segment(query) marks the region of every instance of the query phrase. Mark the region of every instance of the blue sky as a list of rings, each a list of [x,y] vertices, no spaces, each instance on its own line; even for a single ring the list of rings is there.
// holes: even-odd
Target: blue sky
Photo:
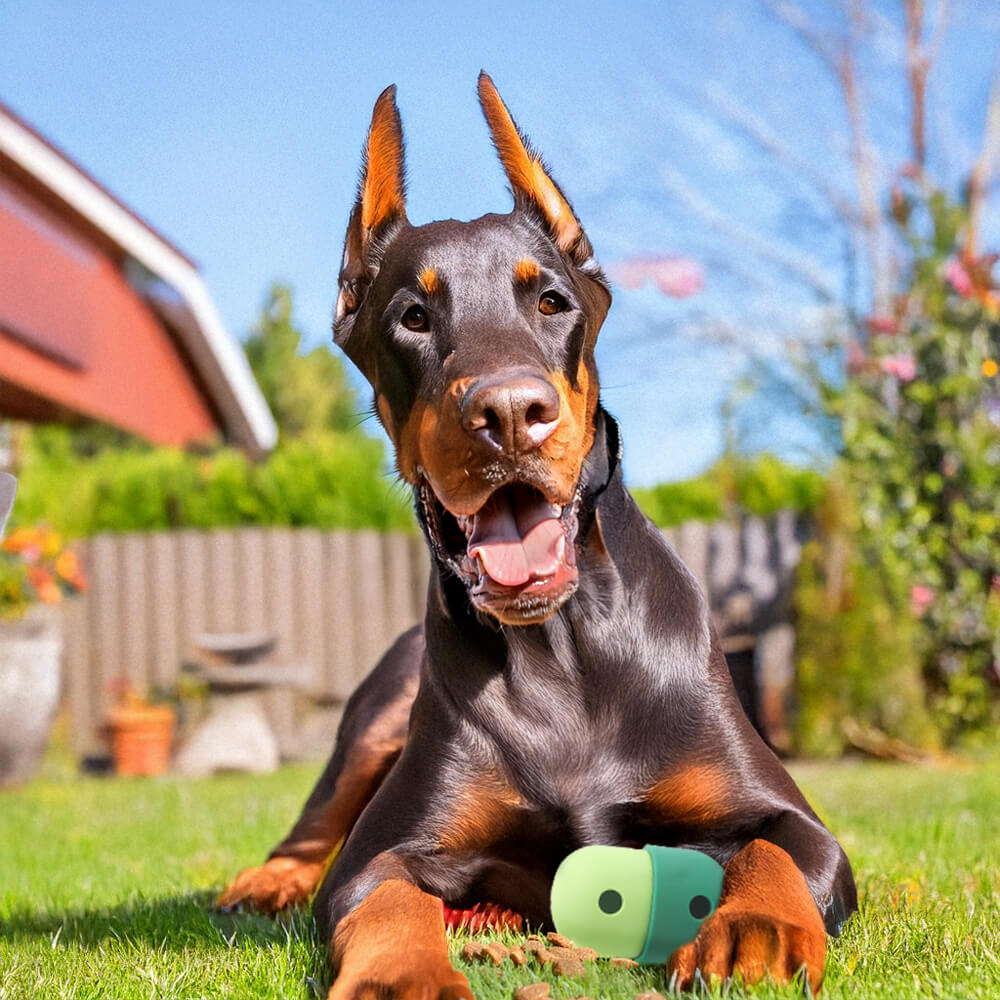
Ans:
[[[651,289],[619,290],[598,349],[605,403],[625,425],[627,475],[637,484],[688,476],[714,460],[723,444],[720,408],[746,364],[746,352],[703,332],[721,325],[763,350],[781,350],[783,336],[816,329],[825,312],[781,258],[840,290],[843,249],[811,186],[759,151],[732,118],[758,116],[812,169],[850,192],[844,157],[846,128],[834,89],[819,62],[756,0],[595,3],[383,3],[63,2],[7,0],[0,6],[0,97],[199,262],[226,324],[238,336],[248,331],[272,279],[295,288],[297,317],[312,344],[327,340],[337,267],[372,102],[385,85],[395,82],[406,134],[411,222],[508,210],[510,200],[475,100],[476,75],[484,67],[568,194],[606,266],[633,255],[680,254],[699,260],[706,274],[706,292],[681,303]],[[939,173],[953,183],[977,149],[993,60],[1000,44],[1000,14],[972,1],[958,5],[931,88],[947,99],[929,125]],[[900,126],[904,113],[898,79],[883,67],[895,56],[888,28],[875,36],[868,67],[874,98],[873,130],[889,158],[905,159]],[[798,455],[815,444],[790,401],[771,400],[758,419],[752,443]],[[829,28],[831,3],[802,3],[820,27]],[[891,16],[897,5],[888,0],[873,6]],[[988,232],[999,232],[992,212]]]

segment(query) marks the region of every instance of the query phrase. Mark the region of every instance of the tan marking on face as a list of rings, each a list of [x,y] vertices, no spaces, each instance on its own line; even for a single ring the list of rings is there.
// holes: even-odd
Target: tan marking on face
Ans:
[[[482,469],[494,459],[486,456],[462,426],[460,404],[474,378],[468,377],[454,381],[438,401],[417,401],[404,427],[400,428],[397,446],[397,468],[402,478],[415,485],[419,482],[421,469],[438,497],[452,514],[474,515],[496,487],[482,475]],[[538,450],[546,468],[545,481],[538,484],[553,502],[562,505],[570,502],[575,492],[583,461],[593,444],[594,432],[593,422],[597,403],[596,383],[585,363],[581,362],[574,387],[562,372],[549,373],[547,377],[560,396],[559,424]]]
[[[558,392],[560,399],[560,413],[558,425],[541,447],[541,452],[547,462],[561,502],[568,502],[575,490],[583,461],[593,444],[594,434],[593,422],[597,404],[597,393],[592,391],[592,380],[587,366],[581,361],[577,372],[576,387],[572,387],[564,372],[549,373],[548,378]]]
[[[418,280],[423,291],[428,295],[432,295],[436,294],[440,286],[438,275],[434,268],[430,267],[425,267],[421,273]]]
[[[733,809],[729,776],[722,767],[704,764],[696,764],[679,768],[655,783],[646,795],[646,801],[665,821],[697,825],[715,822],[730,814]]]
[[[477,511],[493,489],[476,474],[475,444],[462,427],[460,404],[474,378],[468,377],[454,381],[437,401],[418,400],[405,424],[400,430],[396,453],[398,471],[403,478],[414,485],[418,484],[421,470],[451,513],[471,515]]]
[[[538,278],[540,271],[538,262],[534,258],[528,257],[524,257],[517,262],[514,269],[514,277],[515,283],[523,285],[529,285]]]

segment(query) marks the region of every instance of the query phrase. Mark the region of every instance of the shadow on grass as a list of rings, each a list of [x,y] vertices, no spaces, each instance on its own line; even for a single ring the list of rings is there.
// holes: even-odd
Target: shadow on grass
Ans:
[[[255,914],[221,914],[212,909],[213,893],[207,891],[154,899],[133,898],[118,905],[92,909],[74,909],[56,912],[16,908],[0,920],[0,937],[12,942],[26,942],[32,939],[46,939],[52,947],[69,946],[94,948],[109,940],[177,951],[191,948],[224,949],[257,945],[263,947],[285,947],[290,941],[299,942],[317,955],[321,954],[310,912],[304,909],[285,914],[277,919]]]

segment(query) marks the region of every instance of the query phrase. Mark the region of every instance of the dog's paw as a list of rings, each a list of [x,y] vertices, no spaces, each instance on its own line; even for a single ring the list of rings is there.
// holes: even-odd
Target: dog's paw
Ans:
[[[760,839],[752,841],[736,854],[727,865],[719,909],[703,923],[695,940],[675,951],[667,968],[682,989],[691,988],[699,971],[704,980],[725,979],[738,975],[744,983],[754,983],[768,977],[779,983],[789,982],[802,970],[814,994],[822,982],[826,951],[826,932],[820,913],[810,894],[804,876],[787,853],[772,843]]]
[[[689,989],[694,985],[698,972],[707,983],[714,978],[725,980],[737,976],[747,985],[769,978],[778,983],[790,982],[802,969],[813,992],[817,992],[822,981],[826,950],[825,928],[797,926],[772,915],[722,907],[703,924],[696,938],[676,951],[669,962],[668,972],[676,975],[679,989]]]
[[[396,960],[376,962],[358,976],[338,976],[329,993],[328,1000],[474,1000],[470,985],[466,977],[436,955],[408,952],[402,948]]]
[[[215,907],[223,911],[246,909],[272,915],[289,907],[308,902],[324,871],[324,863],[306,862],[289,857],[273,857],[263,865],[245,869],[216,900]]]

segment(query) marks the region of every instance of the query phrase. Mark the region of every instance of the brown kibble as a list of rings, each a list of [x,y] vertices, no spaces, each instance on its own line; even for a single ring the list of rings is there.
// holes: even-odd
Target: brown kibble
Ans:
[[[583,976],[585,971],[583,964],[575,955],[569,954],[570,955],[556,957],[552,963],[552,971],[557,975],[570,977]]]
[[[598,952],[594,949],[587,947],[579,947],[575,949],[575,953],[581,961],[595,961],[598,957]]]
[[[546,949],[547,953],[552,956],[552,959],[563,958],[572,958],[579,959],[575,949],[561,946]]]
[[[515,966],[523,967],[526,963],[527,959],[524,948],[520,947],[514,947],[510,949],[508,956]]]
[[[527,953],[536,953],[539,951],[544,949],[544,943],[538,935],[529,935],[525,942],[524,948]]]
[[[472,940],[466,943],[461,950],[460,956],[463,960],[470,961],[476,961],[481,959],[485,953],[485,948],[480,942]]]
[[[654,990],[650,990],[637,994],[634,1000],[666,1000],[665,996]]]
[[[538,962],[543,965],[550,964],[554,961],[556,956],[548,949],[544,947],[539,947],[533,951]]]
[[[509,953],[509,949],[500,942],[493,941],[487,944],[483,947],[483,951],[495,964],[499,966]]]
[[[550,932],[546,934],[547,940],[553,944],[559,947],[571,949],[575,948],[574,942],[565,936],[555,932]]]
[[[514,1000],[547,1000],[550,992],[550,987],[548,983],[539,982],[519,987],[514,992]]]
[[[638,962],[630,958],[612,957],[609,961],[609,965],[616,967],[633,968],[638,967]]]

